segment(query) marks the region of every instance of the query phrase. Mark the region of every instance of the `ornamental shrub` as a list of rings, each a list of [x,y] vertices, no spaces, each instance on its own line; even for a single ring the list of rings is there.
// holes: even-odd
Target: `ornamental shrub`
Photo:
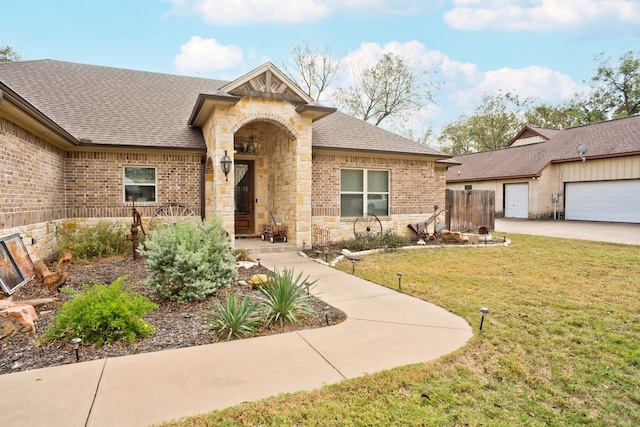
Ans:
[[[148,336],[154,332],[154,327],[143,320],[143,315],[157,308],[157,305],[145,297],[135,292],[124,288],[125,277],[119,277],[107,287],[96,282],[92,285],[85,285],[81,294],[72,292],[73,298],[66,302],[52,320],[51,325],[45,332],[43,336],[43,342],[55,340],[66,342],[75,337],[79,337],[86,343],[101,345],[118,341],[134,342],[138,337],[142,338]]]
[[[237,273],[234,256],[229,250],[230,238],[222,226],[221,220],[217,218],[206,222],[199,221],[177,222],[171,226],[156,230],[146,242],[146,249],[140,251],[147,258],[146,268],[153,275],[143,283],[150,287],[159,297],[182,303],[201,300],[213,294],[220,288],[228,285],[235,280]]]
[[[203,328],[218,331],[218,338],[227,333],[226,339],[229,340],[233,336],[240,338],[254,335],[256,330],[263,322],[263,309],[257,301],[253,301],[250,297],[244,297],[239,303],[237,294],[232,294],[225,297],[224,303],[216,299],[212,303],[212,311],[202,314],[207,324]]]
[[[66,225],[58,229],[56,233],[61,252],[67,250],[73,253],[74,259],[85,261],[91,259],[131,253],[131,242],[125,239],[126,229],[124,225],[102,221],[97,224],[92,226],[82,226],[72,223]]]
[[[269,282],[258,288],[265,298],[264,303],[266,307],[265,319],[267,324],[278,322],[281,326],[285,323],[301,323],[299,316],[314,315],[315,313],[312,302],[312,298],[307,292],[307,281],[309,277],[302,279],[301,273],[294,277],[294,270],[285,268],[280,272],[276,269],[268,274]],[[313,285],[316,281],[309,283],[309,286]]]

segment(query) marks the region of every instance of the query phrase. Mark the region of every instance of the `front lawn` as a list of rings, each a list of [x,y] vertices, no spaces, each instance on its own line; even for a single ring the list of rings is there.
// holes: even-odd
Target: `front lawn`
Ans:
[[[498,425],[547,425],[640,426],[640,247],[532,236],[511,235],[512,246],[496,248],[445,248],[397,252],[363,257],[355,269],[357,275],[392,288],[398,289],[397,272],[402,272],[402,288],[404,292],[437,304],[465,318],[474,327],[474,336],[466,346],[452,354],[433,362],[403,367],[346,381],[311,392],[285,395],[220,411],[167,425],[179,426],[250,425],[311,425],[326,426],[365,425],[459,425],[463,426]],[[480,310],[484,306],[490,310],[479,332]],[[351,273],[351,262],[337,267]]]

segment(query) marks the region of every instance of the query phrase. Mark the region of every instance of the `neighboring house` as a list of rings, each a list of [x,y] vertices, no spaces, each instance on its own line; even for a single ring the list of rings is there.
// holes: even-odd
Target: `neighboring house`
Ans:
[[[447,188],[457,190],[495,190],[496,215],[510,218],[555,219],[640,223],[640,116],[625,118],[558,131],[531,127],[525,127],[510,143],[507,148],[454,157],[462,165],[453,167],[447,172]],[[578,146],[588,151],[581,157],[578,151]]]
[[[352,237],[354,220],[366,212],[377,214],[385,229],[407,232],[407,224],[426,219],[435,204],[444,205],[445,171],[451,160],[449,156],[316,103],[269,62],[232,82],[87,65],[49,60],[0,63],[0,231],[0,236],[18,232],[36,259],[49,255],[55,249],[55,229],[67,221],[88,222],[100,220],[127,221],[131,216],[131,196],[143,218],[149,219],[160,205],[170,202],[185,204],[205,219],[219,216],[231,237],[259,235],[272,217],[286,226],[289,242],[299,246],[311,243],[313,225],[329,229],[333,240]],[[221,161],[227,154],[233,165],[227,176],[222,172]]]

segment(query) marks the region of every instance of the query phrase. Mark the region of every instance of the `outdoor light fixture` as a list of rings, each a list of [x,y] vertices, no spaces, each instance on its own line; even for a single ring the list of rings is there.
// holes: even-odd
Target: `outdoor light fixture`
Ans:
[[[220,165],[222,170],[225,175],[226,181],[228,181],[228,174],[230,173],[232,162],[231,158],[227,155],[227,150],[224,150],[224,155],[220,160]]]
[[[401,282],[402,278],[402,274],[403,276],[402,272],[398,272],[397,274],[398,280],[398,287],[401,292],[402,290]]]
[[[79,361],[79,350],[82,339],[78,337],[77,337],[70,340],[70,344],[71,344],[75,352],[76,357],[76,361]]]
[[[328,257],[329,251],[329,247],[324,247],[325,260],[328,264]]]
[[[357,260],[358,259],[352,258],[351,257],[352,267],[352,274],[355,275],[355,267]]]
[[[305,250],[306,242],[303,242],[302,245],[302,251],[304,252]]]
[[[260,258],[257,258],[256,260],[259,268],[260,266],[261,268],[261,262]]]
[[[324,315],[326,320],[327,325],[329,325],[329,317],[328,319],[329,306],[324,306],[322,309]]]
[[[307,295],[310,295],[310,289],[311,283],[307,282],[304,282],[304,285],[306,289],[307,293]]]
[[[480,307],[481,317],[480,328],[478,329],[482,330],[484,320],[486,315],[489,311],[488,308],[482,307],[481,309]]]
[[[504,232],[503,233],[503,240],[506,244],[506,234],[508,233]]]

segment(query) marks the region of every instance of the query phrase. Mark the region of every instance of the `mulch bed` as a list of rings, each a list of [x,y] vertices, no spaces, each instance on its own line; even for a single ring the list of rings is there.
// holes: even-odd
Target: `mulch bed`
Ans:
[[[202,301],[181,304],[160,299],[152,293],[150,288],[143,286],[142,282],[149,276],[143,261],[120,257],[95,261],[86,265],[74,264],[70,266],[67,283],[63,286],[79,292],[83,285],[96,282],[107,285],[122,276],[128,276],[126,282],[135,291],[146,296],[159,305],[158,309],[145,316],[145,320],[155,326],[155,334],[130,344],[116,343],[99,347],[92,345],[82,345],[80,352],[82,361],[86,361],[114,357],[208,344],[216,342],[216,332],[203,329],[204,322],[203,313],[209,311],[212,298],[222,298],[229,293],[237,293],[240,299],[247,294],[258,298],[259,292],[239,283],[255,274],[269,272],[265,267],[254,265],[249,268],[239,267],[237,281],[214,296]],[[51,320],[68,297],[63,293],[53,296],[54,302],[36,308],[39,318],[36,323],[37,335],[32,338],[15,338],[0,340],[0,374],[23,371],[72,363],[76,362],[75,355],[70,344],[57,342],[38,344],[38,336],[47,329]],[[345,320],[347,316],[342,312],[313,297],[313,302],[317,315],[303,318],[301,324],[289,324],[282,327],[278,325],[259,329],[257,336],[275,334],[304,329],[324,327],[328,325],[321,308],[328,306],[329,325],[334,325]],[[41,284],[32,281],[18,289],[11,297],[15,301],[52,297]]]

